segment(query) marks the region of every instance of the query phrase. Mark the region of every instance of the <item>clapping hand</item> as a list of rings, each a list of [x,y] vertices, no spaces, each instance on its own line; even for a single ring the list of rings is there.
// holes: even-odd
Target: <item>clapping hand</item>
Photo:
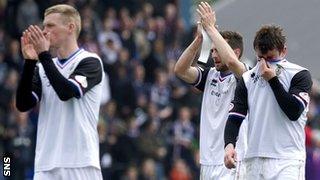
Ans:
[[[26,29],[23,33],[23,34],[20,40],[21,45],[21,49],[22,53],[24,59],[34,60],[38,60],[38,55],[35,50],[29,39],[30,39],[30,32],[27,30]]]
[[[216,19],[216,17],[215,12],[207,2],[201,2],[198,6],[198,7],[197,11],[201,19],[201,23],[203,27],[204,28],[206,29],[211,27],[215,27]]]
[[[30,25],[32,26],[29,26],[28,30],[30,33],[30,39],[29,39],[33,46],[37,54],[40,54],[41,52],[48,51],[50,47],[50,33],[48,33],[45,35],[39,27],[35,25]]]

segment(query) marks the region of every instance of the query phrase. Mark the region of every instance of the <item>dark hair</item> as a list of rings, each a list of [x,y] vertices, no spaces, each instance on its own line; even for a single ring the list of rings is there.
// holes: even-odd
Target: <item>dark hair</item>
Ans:
[[[243,39],[241,34],[237,32],[231,31],[224,31],[220,32],[220,33],[224,39],[226,39],[228,43],[232,49],[236,49],[239,48],[241,52],[240,51],[239,59],[241,58],[243,51]]]
[[[264,25],[257,31],[254,39],[253,46],[255,50],[259,50],[262,54],[265,54],[270,50],[278,49],[276,50],[281,51],[284,49],[286,41],[286,37],[287,36],[283,35],[283,30],[280,26],[274,25]]]

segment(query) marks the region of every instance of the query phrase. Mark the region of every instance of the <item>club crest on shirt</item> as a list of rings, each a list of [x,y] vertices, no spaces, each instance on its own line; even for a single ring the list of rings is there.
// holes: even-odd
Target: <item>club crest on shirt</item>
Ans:
[[[85,76],[77,75],[76,74],[75,79],[83,88],[86,88],[88,86],[87,79]]]
[[[282,68],[284,67],[278,64],[276,64],[276,69],[275,70],[276,76],[279,76],[284,68]]]
[[[230,84],[232,79],[233,78],[229,78],[227,83]]]

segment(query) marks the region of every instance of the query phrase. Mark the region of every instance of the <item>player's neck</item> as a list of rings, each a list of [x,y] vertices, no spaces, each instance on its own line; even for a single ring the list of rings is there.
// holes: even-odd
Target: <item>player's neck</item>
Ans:
[[[229,75],[233,72],[229,70],[224,70],[226,71],[220,71],[220,76],[223,77],[224,77]]]
[[[72,54],[79,49],[79,48],[76,42],[74,43],[70,43],[60,47],[60,48],[57,49],[57,57],[60,59],[65,59],[67,58]]]

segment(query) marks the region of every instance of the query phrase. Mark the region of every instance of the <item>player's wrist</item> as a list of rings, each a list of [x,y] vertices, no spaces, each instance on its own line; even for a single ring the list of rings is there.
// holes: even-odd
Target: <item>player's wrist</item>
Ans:
[[[37,61],[36,61],[32,59],[25,59],[25,64],[23,65],[30,68],[34,68],[36,65]]]
[[[235,148],[234,144],[230,143],[228,143],[225,147],[225,151],[233,150]]]
[[[275,75],[271,75],[268,79],[267,81],[270,83],[275,83],[273,82],[278,81],[278,77]]]
[[[41,62],[48,59],[49,61],[51,59],[51,55],[49,51],[43,51],[38,54],[38,55],[40,62]]]

